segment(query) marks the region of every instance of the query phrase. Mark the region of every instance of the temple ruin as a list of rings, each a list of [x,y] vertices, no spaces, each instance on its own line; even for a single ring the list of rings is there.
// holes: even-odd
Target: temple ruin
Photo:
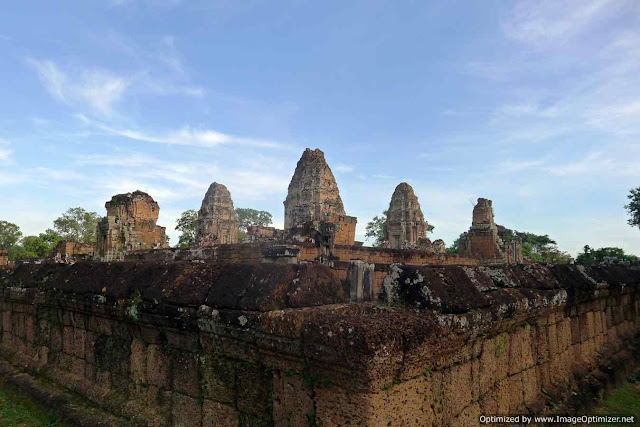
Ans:
[[[389,244],[392,249],[405,249],[428,248],[430,242],[426,239],[427,226],[417,198],[412,187],[408,183],[402,182],[396,187],[391,199],[384,228],[385,234],[385,239]]]
[[[159,206],[149,194],[139,191],[116,195],[104,205],[108,215],[98,223],[97,232],[97,247],[96,256],[99,260],[108,261],[114,261],[123,260],[127,252],[151,249],[167,248],[168,245],[164,227],[156,225],[159,214]]]
[[[576,391],[588,390],[584,403],[609,384],[629,375],[640,331],[640,271],[631,268],[575,265],[553,265],[522,262],[521,241],[509,230],[495,223],[492,202],[482,197],[474,207],[471,228],[460,239],[459,254],[448,253],[444,241],[426,239],[427,225],[412,187],[405,183],[398,185],[390,203],[385,232],[393,247],[364,247],[354,241],[356,217],[346,216],[336,182],[321,150],[306,150],[298,163],[285,203],[285,230],[252,225],[238,244],[238,224],[230,193],[224,185],[213,183],[205,195],[198,217],[196,245],[189,248],[168,248],[164,228],[156,225],[160,207],[147,193],[138,192],[116,195],[106,204],[107,216],[98,224],[96,260],[121,262],[67,262],[93,246],[63,241],[56,249],[60,266],[48,261],[0,268],[0,366],[5,383],[33,394],[65,415],[77,410],[83,417],[77,425],[231,426],[425,426],[429,427],[476,426],[481,415],[557,412],[556,404],[576,404]],[[0,250],[0,265],[7,262],[6,251]],[[574,406],[576,414],[590,412]]]
[[[96,242],[91,243],[77,242],[79,241],[62,240],[53,248],[52,253],[57,261],[65,263],[74,262],[78,260],[90,259],[94,257],[96,250]]]
[[[0,249],[0,266],[4,266],[9,265],[9,254],[7,249],[1,248]]]
[[[334,245],[353,245],[355,240],[355,231],[357,218],[346,215],[343,204],[336,181],[322,151],[318,149],[312,150],[307,148],[298,162],[288,189],[288,194],[284,202],[285,214],[285,232],[295,235],[313,238],[320,246],[329,248],[329,253]]]
[[[196,225],[195,246],[199,247],[214,246],[220,244],[229,244],[238,243],[238,222],[231,195],[227,187],[221,184],[213,182],[206,193],[199,211]]]
[[[461,255],[477,258],[483,263],[492,264],[510,264],[523,262],[521,240],[517,238],[511,238],[512,234],[509,230],[502,226],[495,224],[494,219],[494,214],[491,200],[479,198],[473,210],[472,224],[468,232],[464,233],[460,240],[459,247],[459,251]]]
[[[119,201],[136,199],[133,195],[119,195],[106,205],[109,213],[98,230],[99,237],[97,259],[103,260],[148,261],[172,262],[177,260],[212,261],[223,263],[260,263],[295,264],[312,262],[328,265],[344,280],[350,281],[351,294],[355,301],[375,300],[378,296],[384,276],[391,265],[398,263],[409,265],[462,265],[469,266],[523,263],[519,239],[511,239],[510,231],[494,223],[492,202],[481,198],[474,209],[472,225],[461,241],[459,254],[448,253],[444,241],[437,239],[432,243],[426,236],[428,226],[413,188],[405,182],[397,186],[391,199],[384,231],[389,246],[383,248],[365,247],[355,240],[356,218],[346,215],[336,180],[321,150],[306,149],[297,164],[284,202],[285,226],[283,231],[274,227],[254,226],[248,227],[242,241],[238,243],[238,222],[230,192],[223,184],[213,183],[205,195],[198,215],[195,244],[189,249],[176,248],[159,250],[164,239],[164,229],[156,226],[158,206],[148,195],[144,194],[144,208],[124,208],[133,204]],[[162,230],[162,238],[154,232],[140,234],[140,230]]]

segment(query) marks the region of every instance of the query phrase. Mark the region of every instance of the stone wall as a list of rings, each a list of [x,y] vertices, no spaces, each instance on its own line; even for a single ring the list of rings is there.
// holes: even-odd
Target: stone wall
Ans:
[[[60,241],[51,252],[59,260],[66,261],[75,258],[81,258],[86,259],[91,258],[94,256],[96,248],[96,243],[87,243],[72,241]]]
[[[337,229],[335,235],[335,245],[353,246],[355,241],[355,234],[357,222],[357,218],[355,217],[344,215],[337,216],[332,216],[328,221],[337,225]]]
[[[0,307],[2,314],[2,356],[30,372],[83,395],[105,409],[140,424],[191,426],[386,425],[457,426],[477,425],[479,414],[547,412],[571,398],[582,380],[590,379],[590,388],[602,385],[631,358],[629,346],[640,325],[638,293],[640,271],[615,267],[586,269],[578,266],[444,267],[392,267],[384,285],[389,305],[347,304],[349,293],[330,269],[319,265],[288,266],[270,265],[213,265],[175,262],[171,264],[82,263],[71,266],[25,265],[8,272],[0,270]],[[604,376],[598,368],[602,365],[610,370]]]
[[[9,257],[8,250],[6,249],[0,249],[0,266],[4,266],[9,265]]]
[[[269,240],[250,244],[221,245],[194,249],[179,249],[175,248],[158,250],[134,252],[125,256],[125,261],[168,262],[180,261],[228,263],[264,263],[295,264],[316,261],[318,254],[316,246],[312,244],[288,245],[274,243]],[[385,248],[377,248],[354,246],[337,246],[333,247],[333,257],[328,262],[339,278],[344,280],[348,279],[349,262],[359,260],[374,266],[374,270],[372,290],[373,299],[377,298],[382,285],[382,281],[385,276],[390,264],[399,263],[418,266],[426,264],[435,265],[461,265],[474,266],[479,264],[477,259],[464,257],[454,254],[428,252],[419,250],[396,250]]]

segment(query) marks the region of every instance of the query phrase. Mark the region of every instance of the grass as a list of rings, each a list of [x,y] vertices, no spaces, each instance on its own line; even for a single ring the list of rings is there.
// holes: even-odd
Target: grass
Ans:
[[[597,415],[635,415],[635,420],[640,420],[640,384],[629,382],[626,383],[608,395],[602,404],[593,411]],[[615,425],[613,424],[600,424],[603,426]],[[614,424],[618,426],[621,424]]]
[[[29,398],[11,390],[6,389],[4,385],[0,384],[0,426],[23,427],[67,427],[67,424],[61,421],[55,412],[35,403]]]

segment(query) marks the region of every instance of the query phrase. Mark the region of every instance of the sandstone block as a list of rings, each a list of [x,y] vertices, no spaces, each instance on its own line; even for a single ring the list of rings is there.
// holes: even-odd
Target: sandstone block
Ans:
[[[225,405],[221,403],[205,399],[203,405],[203,418],[202,427],[237,427],[239,424],[238,414],[232,406]],[[293,425],[303,425],[301,424],[290,424]]]

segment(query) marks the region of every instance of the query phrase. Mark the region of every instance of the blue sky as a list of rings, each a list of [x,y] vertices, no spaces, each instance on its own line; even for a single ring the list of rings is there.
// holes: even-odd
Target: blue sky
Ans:
[[[148,191],[161,205],[160,221],[176,244],[175,220],[184,209],[198,209],[208,185],[215,181],[228,185],[236,206],[270,210],[278,227],[283,225],[283,202],[295,165],[305,147],[323,149],[337,179],[347,213],[358,217],[358,237],[362,239],[366,222],[387,207],[395,185],[405,180],[414,187],[427,220],[436,226],[433,236],[449,243],[470,225],[473,201],[479,197],[493,198],[496,221],[510,228],[549,235],[573,255],[584,246],[618,246],[640,256],[640,230],[628,227],[623,206],[630,188],[640,186],[640,3],[634,0],[560,0],[533,2],[475,1],[287,1],[90,0],[71,2],[5,2],[0,8],[0,185],[5,196],[0,206],[0,218],[17,223],[27,235],[41,232],[68,207],[81,206],[104,215],[104,204],[114,194],[137,190]]]

